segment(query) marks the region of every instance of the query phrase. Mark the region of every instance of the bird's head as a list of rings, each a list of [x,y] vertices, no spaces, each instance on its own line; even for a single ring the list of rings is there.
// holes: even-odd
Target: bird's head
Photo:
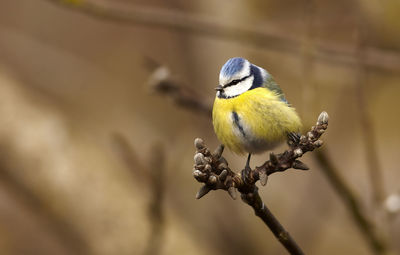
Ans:
[[[217,92],[217,97],[222,98],[230,98],[235,97],[251,89],[261,86],[263,82],[266,72],[265,70],[256,66],[252,64],[247,60],[239,57],[235,57],[230,59],[222,66],[219,77],[219,84],[216,88]]]

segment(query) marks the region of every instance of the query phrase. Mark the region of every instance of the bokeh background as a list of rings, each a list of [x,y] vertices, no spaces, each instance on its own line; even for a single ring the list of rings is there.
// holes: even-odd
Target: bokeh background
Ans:
[[[399,210],[400,176],[398,158],[400,111],[400,2],[395,0],[253,1],[116,0],[110,1],[2,0],[0,9],[0,254],[287,254],[279,243],[244,202],[231,200],[226,192],[216,191],[197,201],[194,196],[200,186],[192,177],[194,138],[201,136],[212,149],[218,145],[209,116],[175,104],[168,95],[162,95],[149,85],[156,63],[168,68],[173,79],[207,104],[212,105],[220,67],[231,57],[241,56],[268,70],[282,87],[289,101],[298,109],[307,130],[323,109],[330,114],[330,122],[323,150],[358,200],[362,211],[374,226],[373,232],[383,240],[389,254],[400,254],[400,219],[395,212]],[[267,186],[259,189],[264,201],[307,254],[375,254],[354,221],[348,208],[324,174],[312,153],[303,156],[311,171],[289,171],[271,176]],[[225,151],[231,168],[240,170],[246,159]],[[252,165],[262,164],[268,155],[255,156]]]

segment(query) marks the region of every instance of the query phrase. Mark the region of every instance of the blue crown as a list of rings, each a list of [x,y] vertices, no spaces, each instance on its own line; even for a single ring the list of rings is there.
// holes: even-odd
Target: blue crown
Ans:
[[[230,59],[225,63],[221,69],[221,74],[226,77],[231,76],[232,76],[236,73],[242,70],[246,61],[245,59],[239,57],[235,57]]]

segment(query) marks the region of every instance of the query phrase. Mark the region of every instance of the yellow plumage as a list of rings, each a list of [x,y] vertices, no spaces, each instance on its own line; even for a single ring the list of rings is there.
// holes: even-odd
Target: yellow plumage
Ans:
[[[229,98],[220,98],[216,97],[213,108],[213,123],[215,132],[219,140],[231,150],[236,153],[241,154],[246,153],[259,153],[272,148],[277,144],[287,139],[287,133],[292,132],[298,132],[301,127],[301,122],[295,110],[285,102],[274,92],[264,87],[261,87],[249,90],[235,97]]]

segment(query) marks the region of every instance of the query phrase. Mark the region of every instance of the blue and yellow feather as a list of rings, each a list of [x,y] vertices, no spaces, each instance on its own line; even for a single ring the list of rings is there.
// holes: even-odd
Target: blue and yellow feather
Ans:
[[[251,153],[259,153],[271,149],[278,144],[286,140],[288,133],[298,133],[301,127],[301,122],[299,117],[295,110],[286,100],[280,88],[269,74],[263,69],[252,64],[246,60],[241,58],[235,58],[228,61],[221,70],[220,81],[225,85],[220,85],[215,100],[213,107],[213,123],[215,132],[219,140],[232,151],[238,154]],[[234,86],[242,86],[235,88],[230,88]],[[234,95],[236,91],[239,95]],[[231,94],[227,93],[230,89]]]

